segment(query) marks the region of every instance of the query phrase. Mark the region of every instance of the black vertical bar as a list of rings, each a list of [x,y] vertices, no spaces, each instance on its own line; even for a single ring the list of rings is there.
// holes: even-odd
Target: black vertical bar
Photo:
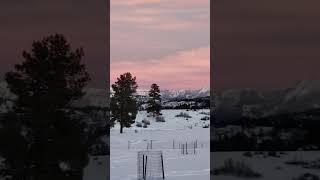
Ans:
[[[105,59],[106,63],[105,70],[104,72],[106,73],[106,82],[105,87],[110,87],[110,58],[111,60],[110,51],[110,31],[111,27],[110,20],[110,1],[103,1],[106,2],[106,25],[107,23],[106,30],[106,45],[105,50],[106,48],[106,54],[107,58]],[[108,154],[107,167],[110,167],[110,128],[107,128],[107,132],[108,136],[107,140]],[[106,94],[107,92],[106,100],[108,109],[110,108],[110,88],[105,88]],[[110,180],[110,168],[107,168],[107,171],[108,177],[105,179]],[[110,112],[111,111],[107,110],[106,114],[107,116],[108,117],[110,117]],[[109,124],[110,120],[110,119],[108,118],[108,122]]]
[[[108,87],[109,87],[110,83],[110,51],[111,42],[110,39],[110,25],[111,27],[110,20],[110,3],[111,5],[110,1],[105,1],[106,3],[106,11],[107,9],[106,18],[106,23],[107,25],[106,29],[107,33],[106,34],[107,36],[105,40],[107,41],[106,45],[107,45],[106,49],[107,53],[107,59],[105,59],[106,63],[106,67],[105,67],[107,71],[106,75],[106,79]],[[106,97],[108,104],[110,101],[110,95]],[[110,88],[106,88],[108,94],[110,94]],[[109,111],[107,111],[108,113],[109,115]]]
[[[214,79],[213,78],[215,73],[214,70],[214,62],[216,59],[216,49],[214,41],[215,39],[216,34],[215,31],[216,26],[214,26],[214,11],[215,13],[214,6],[214,2],[217,0],[214,0],[210,1],[210,128],[210,135],[209,133],[210,141],[209,145],[210,155],[212,150],[211,147],[213,147],[212,138],[211,134],[213,134],[214,130],[213,126],[212,126],[214,110],[215,106],[214,88],[214,82],[213,84]],[[213,158],[210,158],[210,167],[213,167],[214,160],[212,159],[215,157],[211,157]]]

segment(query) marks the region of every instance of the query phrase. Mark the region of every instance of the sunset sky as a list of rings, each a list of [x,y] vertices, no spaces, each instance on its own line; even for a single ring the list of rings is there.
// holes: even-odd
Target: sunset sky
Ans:
[[[210,75],[210,0],[111,0],[111,65],[110,63],[111,82],[115,81],[116,77],[125,72],[131,72],[136,78],[140,88],[149,88],[152,82],[159,84],[162,89],[198,89],[204,87],[209,87]]]
[[[74,47],[84,46],[85,52],[84,60],[92,78],[89,86],[96,88],[106,88],[108,78],[112,81],[121,74],[128,71],[135,75],[141,88],[149,88],[151,83],[158,83],[162,89],[196,89],[209,86],[209,57],[213,56],[212,60],[214,74],[211,78],[215,89],[245,88],[274,89],[292,87],[298,80],[320,79],[320,22],[320,13],[319,9],[320,1],[316,0],[270,0],[266,1],[248,0],[215,0],[215,9],[211,10],[214,15],[213,25],[216,31],[211,33],[215,40],[215,55],[209,53],[210,36],[210,0],[111,0],[111,40],[110,79],[108,75],[108,25],[106,21],[109,12],[106,7],[107,1],[67,0],[52,1],[46,0],[31,0],[27,1],[3,0],[0,4],[0,81],[3,81],[3,74],[13,69],[14,64],[19,63],[23,60],[21,54],[23,50],[29,50],[32,42],[54,33],[63,33]]]

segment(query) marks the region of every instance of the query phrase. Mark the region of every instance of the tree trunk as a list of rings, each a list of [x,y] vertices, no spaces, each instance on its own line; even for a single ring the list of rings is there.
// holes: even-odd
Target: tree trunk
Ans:
[[[120,122],[120,132],[122,135],[123,131],[123,126]]]

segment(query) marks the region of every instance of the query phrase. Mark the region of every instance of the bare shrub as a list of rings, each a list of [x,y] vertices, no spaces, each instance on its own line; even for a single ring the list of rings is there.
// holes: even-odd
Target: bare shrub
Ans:
[[[252,152],[248,151],[246,152],[245,153],[244,151],[243,156],[248,157],[253,157],[253,156]]]
[[[304,160],[301,159],[303,158],[298,158],[298,156],[296,155],[290,160],[285,162],[285,164],[293,165],[302,166],[308,165],[308,162]]]
[[[230,175],[238,177],[249,178],[253,178],[262,177],[262,175],[260,173],[256,172],[247,164],[243,161],[236,161],[236,162],[232,159],[231,158],[224,161],[224,165],[222,167],[214,169],[212,172],[212,174],[217,175]]]
[[[157,116],[156,118],[156,122],[165,122],[165,120],[163,116]]]
[[[202,112],[204,111],[200,112],[199,114],[206,115],[210,115],[210,112]]]
[[[301,175],[297,178],[293,178],[292,180],[320,180],[319,176],[309,173],[305,173]]]
[[[188,113],[180,112],[181,113],[175,116],[176,117],[180,117],[187,118],[191,118],[191,117]]]
[[[150,125],[150,121],[146,119],[143,119],[142,122],[143,123],[147,125]]]
[[[210,117],[208,116],[204,116],[206,117],[203,117],[199,120],[205,121],[210,120]]]
[[[136,127],[142,127],[142,123],[141,122],[137,122],[136,125]]]
[[[201,126],[204,128],[209,128],[211,126],[208,124],[206,125]]]

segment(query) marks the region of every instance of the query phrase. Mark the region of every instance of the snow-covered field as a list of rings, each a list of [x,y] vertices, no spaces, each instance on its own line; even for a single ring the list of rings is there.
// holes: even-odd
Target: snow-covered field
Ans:
[[[84,169],[83,176],[83,180],[107,180],[109,176],[109,168],[111,168],[107,165],[109,165],[108,160],[109,162],[109,156],[93,156],[95,157],[90,157],[89,163],[87,167]]]
[[[91,158],[90,165],[85,170],[85,180],[94,179],[105,179],[109,168],[110,168],[110,180],[137,180],[137,152],[143,150],[150,149],[152,139],[152,150],[163,150],[164,162],[165,175],[167,180],[209,180],[210,178],[210,169],[222,168],[226,159],[231,159],[235,162],[243,162],[252,168],[252,170],[262,175],[261,177],[250,178],[254,180],[292,180],[306,173],[314,174],[320,177],[320,152],[318,151],[307,151],[278,153],[279,157],[268,156],[266,151],[262,154],[256,154],[252,153],[252,157],[244,156],[244,152],[209,152],[210,129],[201,127],[210,122],[200,120],[203,116],[208,116],[209,110],[190,111],[182,110],[163,110],[162,112],[166,122],[157,122],[152,118],[147,116],[146,112],[142,111],[137,115],[136,122],[140,122],[144,119],[149,120],[151,124],[147,128],[137,127],[134,125],[130,128],[124,129],[124,133],[120,134],[118,125],[111,130],[111,146],[110,167],[103,163],[109,160],[105,157]],[[195,154],[191,153],[187,155],[180,154],[179,143],[192,142],[197,140],[198,148]],[[229,175],[213,175],[211,179],[216,180],[243,180],[248,178],[240,177]],[[293,161],[307,162],[308,166],[304,165],[294,165],[285,163]],[[187,119],[175,116],[181,112],[187,113],[192,117]],[[318,168],[313,168],[308,165],[318,165]],[[210,158],[214,162],[210,168]],[[173,148],[173,142],[175,147]]]
[[[201,127],[206,124],[209,124],[209,120],[205,121],[200,120],[202,117],[209,116],[203,113],[209,113],[209,110],[188,111],[184,110],[163,110],[162,112],[166,122],[156,122],[152,117],[147,117],[147,113],[144,111],[140,111],[137,116],[136,122],[140,122],[144,119],[149,120],[151,124],[146,128],[136,127],[134,123],[133,127],[124,129],[124,133],[120,134],[118,125],[110,131],[111,152],[110,163],[110,173],[111,180],[137,180],[137,152],[143,150],[160,150],[163,152],[164,160],[165,178],[168,180],[192,180],[196,179],[203,180],[210,180],[210,129]],[[179,143],[186,143],[191,144],[197,141],[198,147],[196,150],[196,154],[190,153],[186,155],[181,154],[181,150],[179,148]],[[186,118],[178,117],[174,117],[181,112],[188,113],[191,117],[186,120]],[[150,149],[151,145],[151,139],[152,141],[152,149]]]
[[[214,161],[212,169],[223,167],[224,161],[230,158],[235,162],[237,161],[239,162],[243,161],[248,165],[256,172],[260,173],[263,176],[255,178],[249,178],[246,179],[262,180],[292,180],[300,176],[305,173],[310,173],[316,175],[320,177],[320,166],[317,168],[307,168],[300,165],[292,165],[286,164],[286,162],[296,160],[306,162],[314,162],[320,160],[320,151],[301,151],[299,152],[287,152],[279,157],[265,157],[262,155],[253,155],[253,157],[249,157],[243,156],[243,152],[211,152],[211,159]],[[211,177],[211,179],[218,180],[242,180],[247,178],[239,177],[227,175],[216,175]]]

